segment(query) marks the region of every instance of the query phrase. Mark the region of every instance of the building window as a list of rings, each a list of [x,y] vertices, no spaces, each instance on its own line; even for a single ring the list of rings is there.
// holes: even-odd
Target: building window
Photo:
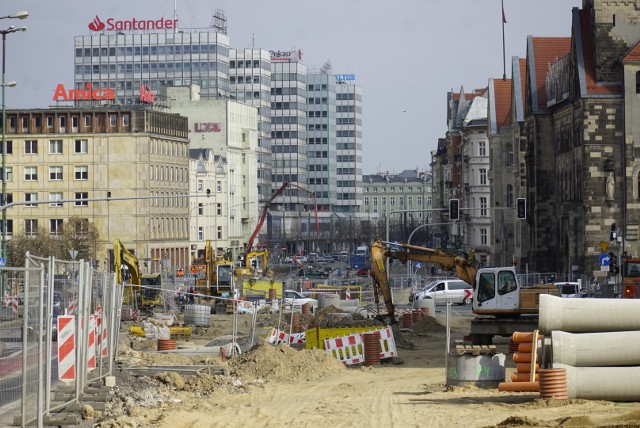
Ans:
[[[487,183],[487,169],[485,168],[480,168],[479,171],[480,185],[486,185]]]
[[[128,114],[124,114],[122,117],[123,126],[128,127],[129,125],[129,116]]]
[[[216,206],[216,214],[217,216],[221,216],[222,214],[222,205],[221,203],[217,203]]]
[[[50,140],[49,150],[49,154],[63,154],[63,151],[62,140]]]
[[[505,148],[504,157],[504,162],[506,166],[510,166],[513,164],[514,158],[513,149],[513,145],[511,144],[506,144]]]
[[[92,119],[92,117],[88,115],[85,115],[84,117],[85,127],[91,127]]]
[[[75,140],[75,153],[78,154],[86,154],[88,151],[88,140],[84,139],[77,139],[79,140]]]
[[[366,197],[364,199],[364,205],[367,206],[369,205],[369,199],[370,198]]]
[[[480,216],[486,217],[487,215],[488,210],[487,209],[487,198],[485,197],[481,197],[479,198],[480,206]]]
[[[38,200],[38,194],[36,193],[25,193],[25,202],[34,202]],[[25,207],[36,207],[36,204],[26,204]]]
[[[74,202],[75,206],[84,206],[84,207],[88,206],[88,201],[85,199],[88,199],[88,192],[75,192],[75,196],[74,198],[76,199],[75,204]]]
[[[46,117],[47,123],[47,128],[53,128],[53,124],[54,120],[53,116],[48,116]]]
[[[199,228],[198,226],[198,239],[199,241],[203,241],[204,239],[204,229],[201,225]]]
[[[13,142],[10,140],[5,140],[5,154],[10,155],[8,154],[12,154],[13,150],[12,151],[13,146]]]
[[[61,166],[50,166],[49,169],[49,178],[50,180],[59,181],[63,179],[63,167]]]
[[[109,116],[110,120],[110,126],[112,127],[116,127],[117,123],[117,116],[115,115],[111,115]]]
[[[63,199],[63,193],[61,192],[51,192],[49,195],[49,202],[50,200],[49,206],[52,207],[61,207],[64,205],[60,202],[56,202]]]
[[[13,167],[7,166],[6,165],[6,170],[5,181],[10,182],[8,181],[12,181],[13,177]],[[1,172],[1,167],[0,170]]]
[[[37,232],[38,227],[38,223],[36,219],[25,219],[25,224],[24,222],[25,228],[25,235],[30,236],[35,236]]]
[[[38,180],[37,167],[35,166],[26,166],[28,167],[24,167],[24,180],[27,181],[36,181]]]
[[[480,244],[483,245],[487,245],[488,243],[488,238],[487,229],[482,228],[481,230],[480,228]]]
[[[204,186],[203,185],[203,180],[198,180],[197,183],[197,192],[199,192],[203,191]]]
[[[25,154],[37,154],[38,152],[38,144],[37,140],[25,140],[24,151]]]
[[[222,192],[222,183],[219,179],[216,183],[216,192]]]
[[[217,226],[217,239],[219,240],[223,239],[222,234],[222,226]]]
[[[62,219],[50,219],[50,234],[53,235],[62,235],[63,221]]]
[[[636,72],[636,93],[639,94],[640,94],[640,71]]]
[[[7,220],[6,235],[13,235],[13,220]],[[2,227],[2,221],[0,221],[0,227]]]
[[[514,199],[513,189],[513,185],[509,184],[507,186],[506,203],[507,207],[513,207]]]
[[[484,157],[487,155],[486,152],[486,143],[485,141],[481,141],[479,142],[478,143],[478,152],[479,156]]]
[[[204,215],[204,204],[202,203],[198,203],[198,215],[200,216]]]
[[[75,166],[74,169],[74,176],[75,180],[88,180],[88,166]]]

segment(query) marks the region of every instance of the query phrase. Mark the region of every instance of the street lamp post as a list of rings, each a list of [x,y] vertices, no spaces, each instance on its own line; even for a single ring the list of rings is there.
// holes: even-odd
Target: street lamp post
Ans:
[[[28,30],[26,26],[18,28],[11,26],[7,29],[1,30],[3,46],[2,49],[2,81],[1,85],[2,89],[2,168],[1,172],[2,188],[2,192],[0,204],[6,204],[6,114],[5,87],[9,86],[12,87],[16,85],[15,81],[6,82],[6,36],[11,33]],[[3,209],[2,213],[1,238],[1,256],[6,264],[6,236],[7,226],[6,213]],[[21,11],[10,15],[0,17],[0,19],[25,19],[30,15],[25,11]],[[4,295],[6,277],[3,274],[2,281],[2,292]]]

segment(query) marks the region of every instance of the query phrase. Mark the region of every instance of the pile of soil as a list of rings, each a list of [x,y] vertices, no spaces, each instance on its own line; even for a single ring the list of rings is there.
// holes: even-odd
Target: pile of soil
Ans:
[[[318,349],[305,349],[298,351],[289,346],[282,344],[275,346],[268,344],[260,344],[253,347],[250,351],[228,362],[231,375],[246,380],[262,379],[266,381],[272,380],[282,382],[298,382],[318,379],[331,374],[345,370],[345,366],[339,361],[325,351]]]

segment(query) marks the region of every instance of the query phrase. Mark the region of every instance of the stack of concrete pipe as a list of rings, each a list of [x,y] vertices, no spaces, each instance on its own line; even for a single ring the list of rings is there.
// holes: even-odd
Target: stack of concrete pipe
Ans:
[[[640,401],[640,299],[609,299],[563,298],[550,295],[540,295],[539,331],[546,335],[543,345],[542,367],[566,369],[567,388],[568,398],[619,401]]]

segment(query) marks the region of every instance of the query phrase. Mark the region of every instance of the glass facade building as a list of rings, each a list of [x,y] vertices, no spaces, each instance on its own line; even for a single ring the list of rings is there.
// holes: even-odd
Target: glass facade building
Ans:
[[[84,89],[89,82],[94,89],[112,89],[115,93],[115,103],[121,105],[139,104],[140,87],[148,88],[153,92],[157,91],[161,85],[176,86],[195,84],[200,85],[202,98],[229,98],[229,39],[227,35],[211,31],[207,32],[189,32],[185,31],[144,34],[140,33],[101,33],[85,36],[76,36],[74,46],[74,89]]]

